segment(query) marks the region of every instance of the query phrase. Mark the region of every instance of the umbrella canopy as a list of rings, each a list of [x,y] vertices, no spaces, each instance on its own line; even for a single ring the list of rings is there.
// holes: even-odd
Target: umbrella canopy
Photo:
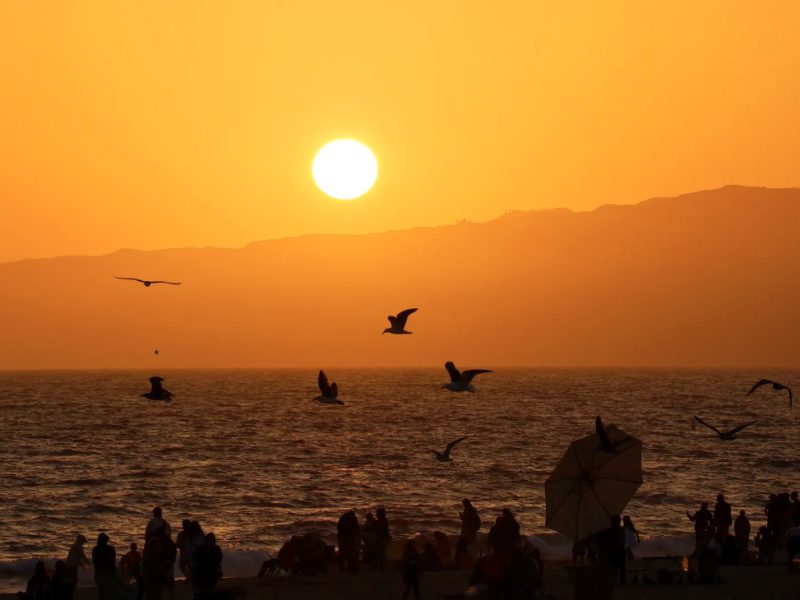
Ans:
[[[546,526],[559,532],[575,542],[610,527],[612,516],[619,516],[642,483],[641,458],[641,441],[627,435],[612,424],[605,429],[614,448],[602,447],[600,436],[596,433],[573,442],[545,483],[546,499]]]

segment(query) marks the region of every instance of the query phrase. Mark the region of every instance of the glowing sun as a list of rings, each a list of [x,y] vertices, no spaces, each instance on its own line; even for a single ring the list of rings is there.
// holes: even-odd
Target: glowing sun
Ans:
[[[324,146],[317,154],[313,162],[312,170],[314,179],[320,189],[328,195],[336,199],[347,200],[356,198],[366,193],[373,185],[377,177],[378,167],[376,159],[372,152],[364,145],[353,140],[342,139],[331,142]]]

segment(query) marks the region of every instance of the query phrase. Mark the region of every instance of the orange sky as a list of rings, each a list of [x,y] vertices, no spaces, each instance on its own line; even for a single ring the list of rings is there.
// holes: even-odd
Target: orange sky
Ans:
[[[669,2],[422,1],[390,2],[363,0],[270,2],[181,0],[73,1],[56,3],[0,2],[0,261],[68,254],[100,254],[124,247],[147,249],[181,246],[241,246],[251,241],[314,232],[364,232],[453,222],[457,219],[487,220],[508,210],[564,206],[581,210],[609,202],[626,203],[733,183],[779,187],[799,186],[800,132],[800,4],[794,0],[673,0]],[[376,188],[360,199],[344,203],[323,196],[311,179],[311,160],[324,142],[343,137],[357,139],[373,149],[381,166]]]

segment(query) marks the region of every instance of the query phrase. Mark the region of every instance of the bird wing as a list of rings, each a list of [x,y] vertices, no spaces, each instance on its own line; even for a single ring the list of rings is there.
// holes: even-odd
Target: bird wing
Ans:
[[[456,383],[461,379],[461,374],[459,370],[455,366],[453,362],[448,362],[444,365],[449,374],[451,378],[451,383]]]
[[[123,277],[119,277],[115,276],[116,279],[123,280],[129,280],[145,283],[145,281],[140,279],[135,278]]]
[[[394,316],[388,316],[388,321],[389,319],[392,328],[396,328],[398,323],[397,318]]]
[[[726,435],[733,435],[737,433],[745,428],[750,426],[754,424],[755,422],[756,421],[752,421],[741,425],[727,432],[726,431]]]
[[[153,284],[157,284],[161,283],[162,284],[177,285],[181,285],[181,283],[179,282],[156,281],[155,281],[151,281],[150,283]]]
[[[596,433],[600,438],[602,446],[611,446],[611,442],[603,424],[602,419],[598,416],[596,419]]]
[[[694,419],[698,422],[711,429],[717,433],[718,435],[722,435],[720,431],[718,429],[711,425],[707,423],[698,417],[694,415]]]
[[[747,396],[751,395],[753,393],[760,387],[767,384],[774,384],[774,382],[770,380],[766,379],[762,379],[753,386],[747,394]]]
[[[484,373],[491,373],[491,370],[486,370],[478,369],[476,370],[469,370],[465,371],[461,374],[460,381],[462,384],[467,385],[470,383],[475,376]]]
[[[333,392],[331,387],[328,382],[328,378],[322,370],[319,370],[318,381],[319,388],[323,396],[333,398]]]
[[[449,443],[446,447],[444,454],[445,457],[449,457],[451,451],[454,446],[458,443],[466,439],[469,436],[465,436]]]
[[[408,309],[401,312],[397,315],[397,322],[401,329],[405,328],[408,317],[419,309],[413,307],[412,309]]]
[[[163,378],[156,376],[149,378],[152,388],[151,392],[157,392],[162,390],[161,380],[163,382]]]
[[[335,400],[338,396],[338,387],[336,383],[337,382],[333,382],[331,386],[332,396]]]

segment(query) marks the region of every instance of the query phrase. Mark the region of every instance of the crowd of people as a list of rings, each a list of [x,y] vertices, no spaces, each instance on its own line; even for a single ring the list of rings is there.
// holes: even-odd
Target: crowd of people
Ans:
[[[130,544],[129,551],[118,560],[116,550],[107,534],[100,532],[95,546],[91,551],[91,561],[83,550],[88,540],[84,535],[78,535],[65,561],[57,561],[52,579],[48,575],[42,560],[36,564],[34,577],[29,581],[26,591],[18,594],[25,600],[72,600],[78,581],[78,571],[93,565],[99,600],[149,600],[161,600],[164,590],[172,594],[174,587],[174,564],[178,561],[179,568],[195,591],[211,590],[222,576],[221,566],[223,555],[213,533],[204,534],[198,521],[184,520],[176,541],[172,539],[171,526],[163,517],[161,508],[154,508],[152,519],[146,524],[143,553],[139,553],[137,543]],[[133,579],[137,585],[130,585]]]
[[[293,537],[282,546],[276,558],[264,562],[257,576],[327,573],[332,567],[342,573],[358,573],[363,564],[372,569],[400,568],[405,588],[404,598],[412,593],[419,599],[422,573],[450,568],[473,571],[469,588],[496,597],[529,597],[543,585],[543,567],[539,552],[520,531],[520,525],[510,510],[504,508],[488,531],[485,553],[478,550],[477,536],[482,524],[478,511],[469,499],[462,500],[461,530],[454,549],[447,535],[439,531],[433,532],[433,543],[424,543],[421,553],[413,540],[405,544],[401,555],[389,557],[386,551],[393,539],[385,508],[379,508],[360,523],[354,510],[343,514],[337,524],[337,547],[327,544],[312,533]],[[205,534],[198,521],[184,520],[175,540],[160,508],[156,508],[145,529],[143,553],[134,542],[118,562],[108,534],[100,533],[89,560],[84,550],[88,538],[79,534],[64,561],[57,561],[52,579],[41,561],[36,564],[35,572],[21,596],[25,600],[72,600],[80,569],[93,565],[99,600],[161,600],[165,590],[171,596],[175,586],[174,573],[175,564],[196,592],[211,591],[222,576],[222,552],[213,533]],[[686,515],[694,523],[695,545],[693,556],[712,573],[720,564],[741,565],[772,564],[775,549],[786,549],[790,568],[792,559],[800,554],[800,501],[797,492],[772,495],[764,510],[767,524],[759,528],[754,538],[755,552],[750,549],[752,528],[746,512],[741,509],[734,521],[731,505],[719,493],[713,512],[705,502],[696,513]],[[634,558],[633,551],[641,539],[630,517],[612,517],[609,528],[573,544],[573,564],[585,562],[618,567],[622,584],[626,579],[626,562]]]

